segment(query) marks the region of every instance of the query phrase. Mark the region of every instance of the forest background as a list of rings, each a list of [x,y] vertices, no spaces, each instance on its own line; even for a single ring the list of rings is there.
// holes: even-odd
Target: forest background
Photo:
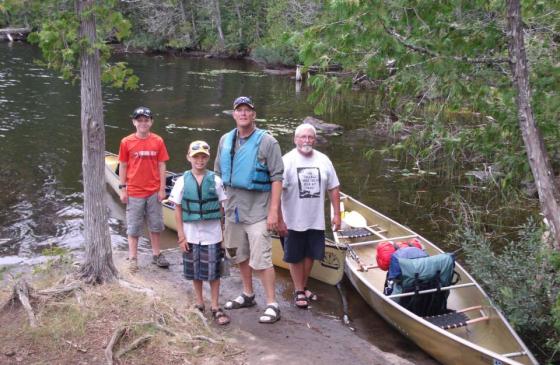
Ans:
[[[383,131],[392,142],[385,152],[399,157],[403,163],[420,171],[435,171],[448,180],[457,179],[457,172],[466,169],[477,171],[471,183],[478,186],[468,194],[458,192],[446,201],[455,218],[456,231],[448,241],[462,243],[464,261],[539,358],[545,362],[556,363],[560,360],[559,246],[547,229],[538,207],[537,189],[519,123],[511,55],[508,50],[507,1],[456,1],[262,0],[135,0],[114,2],[105,23],[103,40],[124,51],[163,52],[211,55],[215,57],[249,57],[270,67],[292,67],[299,63],[315,74],[308,80],[315,90],[311,101],[319,114],[339,102],[337,97],[342,88],[368,89],[375,95],[369,120],[372,129]],[[559,84],[560,74],[560,1],[521,1],[525,49],[528,61],[533,113],[555,176],[560,172]],[[72,1],[0,0],[0,27],[26,27],[36,32],[29,38],[43,48],[54,42],[65,42],[60,36],[70,20],[59,17],[60,11],[74,6]],[[62,68],[74,61],[78,53],[70,48],[59,58],[46,58],[46,66]],[[125,66],[121,64],[103,74],[113,82],[133,86],[135,79],[129,75],[118,77]],[[528,212],[517,225],[505,224],[504,206]]]

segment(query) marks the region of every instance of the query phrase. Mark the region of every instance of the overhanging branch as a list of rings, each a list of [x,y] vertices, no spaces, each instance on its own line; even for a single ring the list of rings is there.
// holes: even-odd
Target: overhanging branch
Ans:
[[[430,56],[434,58],[443,58],[450,59],[455,61],[476,64],[492,64],[509,63],[509,58],[504,58],[482,57],[474,58],[462,56],[452,56],[442,55],[427,48],[419,46],[409,42],[405,37],[399,34],[395,31],[384,26],[385,31],[400,43],[407,48],[419,53],[425,54]]]

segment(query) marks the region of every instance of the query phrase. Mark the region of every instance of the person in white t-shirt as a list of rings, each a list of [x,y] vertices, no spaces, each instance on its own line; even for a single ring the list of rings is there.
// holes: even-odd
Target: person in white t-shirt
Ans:
[[[209,281],[211,292],[211,312],[216,324],[223,325],[230,323],[229,317],[218,305],[220,278],[219,266],[224,254],[221,245],[223,235],[222,231],[223,209],[222,204],[226,199],[222,181],[215,173],[206,169],[210,155],[210,147],[205,141],[194,141],[189,146],[187,158],[193,167],[176,180],[170,195],[169,200],[175,203],[175,215],[179,245],[183,253],[183,267],[184,275],[187,280],[192,280],[196,299],[195,307],[204,313],[204,301],[202,291],[203,281]]]
[[[329,158],[324,154],[314,149],[316,138],[316,129],[310,124],[302,124],[295,129],[294,142],[296,147],[283,156],[284,167],[283,186],[281,201],[281,216],[283,220],[280,225],[279,234],[283,236],[284,248],[284,261],[288,263],[295,290],[294,302],[298,308],[307,308],[310,300],[317,300],[316,295],[307,288],[307,282],[313,265],[314,260],[323,260],[325,251],[325,226],[324,203],[326,193],[328,193],[333,209],[332,225],[334,230],[339,230],[341,222],[339,181],[333,165]]]

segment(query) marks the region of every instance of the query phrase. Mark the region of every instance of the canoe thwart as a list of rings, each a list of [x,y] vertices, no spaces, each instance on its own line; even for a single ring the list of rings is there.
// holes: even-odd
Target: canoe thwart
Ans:
[[[439,315],[434,316],[424,317],[424,319],[437,326],[443,329],[450,329],[462,327],[478,322],[488,320],[490,317],[485,316],[473,319],[469,319],[465,312],[453,312],[445,314]]]
[[[357,247],[371,245],[376,245],[376,244],[388,241],[391,242],[397,242],[414,238],[418,238],[418,235],[414,234],[415,235],[409,235],[393,237],[389,238],[364,241],[358,242],[348,243],[349,245],[353,247]]]
[[[359,269],[359,271],[367,272],[368,270],[373,269],[379,268],[379,266],[377,265],[361,265]]]
[[[386,297],[390,298],[398,298],[417,295],[418,294],[423,294],[432,293],[438,291],[443,291],[468,287],[475,286],[475,283],[467,283],[463,284],[460,284],[438,288],[428,289],[419,291],[418,293],[414,292],[409,292],[405,293],[393,294]]]
[[[371,236],[372,234],[369,229],[363,228],[354,228],[350,229],[344,230],[338,232],[339,237],[344,238],[357,238]]]
[[[521,352],[517,352],[502,354],[500,355],[509,358],[511,358],[525,356],[527,355],[527,351],[523,351]]]

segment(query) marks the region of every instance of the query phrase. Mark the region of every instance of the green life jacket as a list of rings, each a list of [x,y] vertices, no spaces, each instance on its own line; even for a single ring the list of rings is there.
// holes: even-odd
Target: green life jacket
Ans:
[[[220,204],[215,186],[215,172],[207,171],[200,185],[197,182],[191,171],[187,171],[183,176],[184,181],[183,196],[181,205],[182,211],[182,221],[187,222],[217,219],[221,218]]]

